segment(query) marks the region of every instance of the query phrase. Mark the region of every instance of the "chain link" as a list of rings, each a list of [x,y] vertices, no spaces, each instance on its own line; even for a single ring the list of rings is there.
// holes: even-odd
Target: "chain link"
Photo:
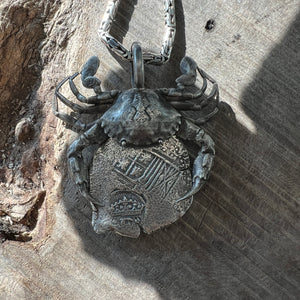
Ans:
[[[165,29],[164,39],[160,53],[156,54],[151,52],[143,52],[143,58],[144,62],[150,64],[164,64],[169,60],[174,42],[176,31],[175,6],[175,0],[164,0]],[[132,60],[132,53],[109,33],[112,23],[115,18],[117,9],[119,4],[121,0],[109,0],[99,29],[99,34],[102,42],[112,51],[124,59]]]

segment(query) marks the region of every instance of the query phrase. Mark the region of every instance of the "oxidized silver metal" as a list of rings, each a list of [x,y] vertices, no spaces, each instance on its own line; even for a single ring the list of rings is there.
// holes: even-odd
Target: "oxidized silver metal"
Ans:
[[[100,31],[102,39],[113,51],[132,61],[132,89],[124,90],[101,91],[101,80],[95,77],[100,61],[95,55],[89,59],[81,71],[81,79],[83,86],[94,90],[95,96],[86,97],[80,93],[74,82],[79,72],[62,80],[56,88],[53,106],[54,114],[80,135],[70,146],[67,154],[70,174],[82,195],[90,202],[93,210],[92,225],[97,233],[113,231],[121,235],[136,238],[141,232],[150,233],[175,221],[185,213],[192,203],[193,197],[208,179],[215,154],[214,143],[210,136],[199,126],[207,121],[218,111],[219,95],[218,85],[213,79],[197,66],[196,62],[190,57],[184,57],[180,64],[181,76],[176,79],[177,87],[151,90],[144,88],[144,62],[153,63],[163,63],[169,59],[175,35],[175,13],[173,1],[165,1],[166,23],[168,39],[165,41],[160,55],[144,53],[138,43],[133,43],[130,52],[108,34],[119,0],[109,2]],[[185,142],[192,142],[199,149],[191,171],[189,155],[184,145]],[[59,90],[67,81],[72,92],[78,101],[86,105],[80,105],[69,100]],[[101,114],[100,118],[87,124],[80,121],[82,114]],[[188,92],[188,87],[195,85],[197,74],[202,77],[202,87],[193,92]],[[202,115],[195,119],[185,117],[181,111],[199,111]],[[74,113],[68,114],[58,111],[58,100],[70,108]],[[93,163],[88,163],[84,158],[84,149],[93,155]],[[210,94],[204,95],[209,81],[212,86]]]
[[[139,237],[141,229],[146,233],[150,233],[177,220],[185,213],[192,203],[192,196],[178,203],[176,201],[188,192],[192,186],[192,182],[188,152],[180,141],[173,136],[161,143],[143,147],[122,147],[112,138],[107,143],[100,147],[94,156],[94,161],[90,171],[90,194],[95,199],[101,199],[105,202],[103,207],[93,206],[94,210],[92,222],[95,231],[99,233],[112,229],[119,234],[132,237]]]
[[[169,60],[174,42],[176,31],[175,4],[175,0],[164,0],[165,27],[165,32],[164,39],[160,53],[156,54],[151,52],[147,52],[143,53],[143,58],[145,63],[152,64],[161,64],[165,63]],[[110,27],[115,17],[120,0],[109,0],[99,29],[99,34],[102,42],[111,50],[118,55],[124,59],[132,60],[133,56],[131,51],[127,49],[117,40],[109,34]]]

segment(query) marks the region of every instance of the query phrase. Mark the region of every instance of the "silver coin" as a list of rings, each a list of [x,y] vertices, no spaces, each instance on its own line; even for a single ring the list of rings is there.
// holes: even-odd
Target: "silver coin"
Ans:
[[[104,201],[104,206],[95,206],[92,223],[95,231],[99,233],[111,230],[122,235],[132,237],[139,237],[141,230],[148,234],[158,229],[174,222],[186,212],[192,203],[192,197],[176,204],[176,200],[185,195],[192,188],[192,181],[189,155],[183,144],[174,136],[160,143],[146,147],[121,147],[114,139],[110,139],[98,149],[94,156],[93,163],[90,170],[90,194],[100,202]]]

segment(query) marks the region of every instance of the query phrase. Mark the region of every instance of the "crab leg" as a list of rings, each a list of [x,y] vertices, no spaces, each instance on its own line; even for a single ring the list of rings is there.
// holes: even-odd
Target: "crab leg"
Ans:
[[[189,96],[187,95],[182,98],[178,97],[177,102],[174,98],[168,101],[174,108],[182,110],[201,110],[201,108],[207,105],[210,101],[214,100],[218,102],[219,96],[218,84],[217,86],[216,82],[213,86],[211,91],[209,95],[203,98],[200,103],[201,104],[187,101],[181,101],[186,99],[190,100],[195,99],[191,93],[187,93],[190,94],[190,98],[184,98],[187,97]]]
[[[115,98],[115,97],[119,95],[120,91],[116,90],[115,90],[104,92],[101,91],[100,93],[94,96],[88,97],[88,98],[84,96],[80,93],[73,80],[80,74],[78,72],[69,77],[69,82],[70,88],[73,93],[79,101],[84,103],[91,104],[112,104]]]
[[[59,111],[58,108],[58,104],[56,96],[57,96],[58,90],[61,86],[66,80],[65,78],[59,85],[56,90],[56,93],[54,97],[53,104],[53,111],[54,115],[60,119],[67,124],[70,125],[72,130],[77,131],[81,131],[85,130],[90,127],[90,124],[85,124],[81,122],[75,118],[70,115],[67,114]],[[68,101],[70,100],[65,99]]]
[[[203,95],[206,89],[206,86],[205,89],[201,89],[194,93],[181,91],[176,88],[169,88],[171,89],[163,88],[158,90],[165,98],[168,101],[174,101],[178,100],[182,101],[183,100],[200,99]]]
[[[208,178],[211,169],[213,164],[214,155],[215,155],[214,143],[212,139],[209,135],[205,133],[203,129],[199,128],[198,126],[187,120],[183,119],[181,126],[177,134],[178,137],[184,140],[194,141],[200,148],[200,150],[194,162],[193,169],[193,185],[190,191],[186,195],[175,201],[180,202],[192,196],[199,191],[204,184]]]
[[[73,117],[65,113],[60,112],[56,111],[55,110],[54,115],[57,117],[70,126],[69,127],[69,128],[76,132],[84,131],[86,129],[90,127],[89,124],[85,124],[81,122]]]
[[[69,84],[72,91],[79,101],[84,103],[91,104],[112,104],[115,98],[121,92],[117,90],[113,90],[109,92],[102,92],[101,87],[101,80],[94,76],[99,68],[100,62],[98,56],[91,56],[87,61],[83,67],[81,73],[81,80],[84,87],[88,88],[93,89],[96,94],[95,96],[89,97],[87,98],[80,93],[77,88],[73,81],[80,73],[76,73],[69,78]]]
[[[66,77],[65,79],[60,82],[55,91],[54,106],[56,108],[58,107],[57,102],[57,98],[63,103],[74,111],[80,114],[85,114],[83,113],[90,114],[102,112],[108,109],[111,105],[106,103],[102,105],[96,105],[83,107],[69,100],[63,95],[59,91],[62,86],[70,77]]]
[[[73,77],[79,75],[76,73],[70,77],[66,77],[65,79],[60,82],[55,91],[53,102],[53,112],[55,116],[59,118],[64,122],[70,125],[71,129],[78,132],[85,130],[91,127],[95,123],[93,122],[87,124],[83,123],[76,118],[63,112],[59,112],[58,99],[67,106],[71,108],[75,112],[79,114],[95,114],[104,112],[111,107],[113,101],[111,100],[104,103],[99,104],[90,106],[82,107],[82,106],[72,102],[65,97],[65,96],[60,93],[60,89],[65,82],[69,79]]]
[[[108,137],[104,132],[99,122],[96,122],[91,128],[79,136],[79,138],[72,143],[69,148],[68,154],[67,154],[70,172],[71,175],[74,181],[79,188],[80,191],[83,196],[92,203],[99,205],[103,205],[96,200],[90,195],[89,190],[88,168],[84,164],[82,154],[83,149],[90,145],[94,145],[96,144],[100,145],[106,141]]]
[[[175,101],[175,102],[195,99],[200,100],[201,105],[203,106],[212,99],[218,97],[219,93],[218,90],[218,86],[215,80],[211,77],[204,71],[198,67],[196,63],[192,58],[188,57],[184,57],[181,62],[180,67],[182,75],[176,79],[177,87],[168,89],[166,88],[156,90],[161,93],[165,98],[165,99],[171,103]],[[184,91],[187,86],[194,86],[196,79],[197,71],[198,71],[203,80],[201,88],[197,92],[193,93]],[[207,83],[208,81],[213,84],[212,89],[208,97],[203,97],[204,94],[207,88]],[[192,106],[191,109],[195,109]]]

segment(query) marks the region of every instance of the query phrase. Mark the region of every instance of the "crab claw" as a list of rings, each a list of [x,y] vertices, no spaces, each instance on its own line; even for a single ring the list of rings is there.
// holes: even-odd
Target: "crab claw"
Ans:
[[[201,129],[194,124],[188,121],[183,121],[180,132],[179,133],[179,137],[187,139],[192,140],[201,148],[194,162],[193,169],[193,184],[191,190],[182,197],[176,200],[175,203],[177,203],[187,199],[191,197],[198,192],[208,179],[213,163],[215,152],[213,139]]]
[[[100,206],[104,206],[103,202],[99,203],[99,201],[93,198],[89,191],[89,182],[88,167],[85,165],[82,154],[83,149],[84,149],[90,145],[100,145],[108,139],[102,128],[100,124],[96,122],[92,127],[79,136],[79,138],[72,143],[69,148],[67,156],[68,158],[68,163],[71,176],[78,187],[81,194],[89,201]]]
[[[69,158],[69,161],[70,173],[75,183],[78,187],[81,194],[84,198],[92,203],[96,203],[101,206],[103,206],[104,205],[98,203],[100,202],[95,200],[90,194],[88,190],[87,175],[85,171],[85,169],[82,165],[82,161],[76,157],[75,158],[74,156]]]
[[[195,160],[193,170],[193,185],[190,191],[182,197],[175,202],[179,202],[185,200],[190,197],[191,197],[199,191],[205,183],[208,178],[210,170],[211,170],[213,162],[213,154],[209,153],[204,154],[203,152],[208,150],[207,149],[207,145],[203,146],[201,150],[202,150]]]
[[[193,186],[192,186],[191,190],[182,197],[176,200],[175,203],[177,203],[187,199],[191,197],[199,191],[204,184],[204,181],[201,180],[200,177],[196,177],[193,182]]]
[[[97,56],[93,56],[88,59],[88,60],[83,67],[82,71],[81,72],[81,78],[83,86],[87,88],[93,88],[96,94],[97,94],[101,93],[101,89],[100,87],[101,83],[100,79],[94,76],[96,73],[99,67],[100,61],[98,57]]]
[[[180,69],[183,75],[182,75],[176,79],[176,82],[179,89],[184,89],[185,86],[190,86],[194,85],[196,81],[196,77],[197,73],[196,71],[197,69],[197,65],[195,61],[191,58],[187,56],[185,56],[181,61],[180,65]]]

